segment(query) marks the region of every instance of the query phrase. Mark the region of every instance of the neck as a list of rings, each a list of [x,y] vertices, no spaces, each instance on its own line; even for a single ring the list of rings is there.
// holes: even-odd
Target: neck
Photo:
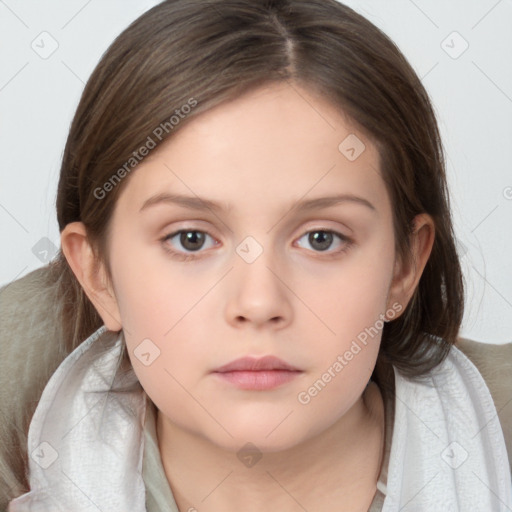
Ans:
[[[374,496],[382,462],[384,445],[384,409],[382,396],[376,384],[371,383],[360,398],[347,413],[328,429],[300,444],[284,451],[266,453],[254,466],[245,467],[237,457],[237,452],[227,451],[206,439],[172,424],[157,410],[157,431],[161,456],[165,472],[180,512],[192,510],[229,512],[240,509],[253,512],[275,509],[285,512],[311,510],[367,511]]]

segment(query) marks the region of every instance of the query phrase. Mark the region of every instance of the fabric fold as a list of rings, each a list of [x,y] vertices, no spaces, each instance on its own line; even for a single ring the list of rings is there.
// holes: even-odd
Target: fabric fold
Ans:
[[[122,337],[118,336],[113,347],[107,348],[102,343],[102,337],[108,330],[102,326],[67,356],[48,381],[31,421],[28,436],[28,454],[30,491],[10,502],[9,512],[28,511],[34,512],[53,511],[125,511],[145,512],[145,489],[141,474],[144,444],[143,427],[146,399],[143,390],[129,393],[113,393],[111,387],[127,387],[137,380],[134,372],[121,376],[116,374],[122,347]]]
[[[413,381],[402,376],[395,368],[395,418],[388,472],[387,493],[382,512],[408,511],[421,512],[425,511],[447,512],[471,510],[477,512],[503,512],[512,510],[512,480],[503,432],[491,394],[483,378],[471,361],[456,347],[452,347],[445,361],[433,370],[428,377],[420,381]]]

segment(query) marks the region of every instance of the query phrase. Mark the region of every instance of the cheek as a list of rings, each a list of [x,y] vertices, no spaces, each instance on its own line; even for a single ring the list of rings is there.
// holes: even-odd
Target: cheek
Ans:
[[[165,397],[174,404],[187,403],[190,399],[183,391],[179,383],[189,388],[199,375],[194,369],[203,370],[209,366],[205,345],[211,337],[211,326],[204,322],[206,310],[216,304],[215,300],[205,295],[215,283],[215,276],[209,275],[203,279],[182,271],[180,266],[166,259],[165,255],[160,254],[156,258],[154,252],[120,244],[112,258],[112,268],[118,306],[129,356],[136,375],[147,393],[158,406]]]
[[[317,340],[312,353],[311,340],[307,348],[312,357],[312,365],[310,374],[295,397],[296,403],[307,417],[323,418],[317,426],[320,430],[347,412],[361,395],[373,372],[379,351],[386,307],[387,280],[383,279],[378,267],[361,273],[354,267],[350,273],[348,268],[324,289],[323,304],[317,301],[316,306],[321,313],[322,319],[327,327],[316,324],[316,331],[307,325],[304,332],[305,338]]]
[[[304,339],[318,340],[314,347],[314,379],[310,379],[312,384],[319,379],[317,388],[311,390],[311,397],[317,394],[323,398],[315,399],[318,408],[323,403],[327,406],[332,406],[331,400],[337,401],[339,407],[349,403],[361,393],[373,371],[378,354],[387,306],[387,295],[392,275],[394,253],[390,242],[383,236],[379,243],[375,243],[373,248],[367,247],[351,254],[337,264],[330,266],[328,275],[316,275],[316,283],[308,278],[299,292],[317,318],[303,324]],[[323,387],[330,389],[323,392]],[[312,351],[310,346],[305,349]]]
[[[315,272],[306,269],[302,278],[298,280],[298,294],[310,308],[318,320],[311,321],[311,327],[321,333],[326,341],[331,340],[330,345],[342,344],[356,337],[362,332],[378,323],[377,327],[382,328],[382,316],[386,312],[388,292],[392,277],[394,254],[390,242],[384,238],[368,247],[358,248],[335,263],[330,264]]]
[[[147,337],[161,339],[171,330],[204,295],[208,281],[190,273],[183,272],[181,264],[169,258],[162,247],[156,246],[149,247],[141,243],[130,243],[131,238],[119,234],[112,255],[112,269],[118,306],[124,330],[133,334],[133,339]],[[213,276],[209,276],[212,282]]]

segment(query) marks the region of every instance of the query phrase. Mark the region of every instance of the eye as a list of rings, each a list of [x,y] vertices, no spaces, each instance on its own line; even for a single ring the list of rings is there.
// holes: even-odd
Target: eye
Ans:
[[[208,237],[214,242],[209,245],[213,247],[219,244],[206,232],[200,230],[189,228],[185,228],[163,236],[161,241],[165,250],[174,258],[184,261],[201,258],[201,249],[205,248],[205,243]],[[315,229],[304,234],[299,241],[307,236],[307,241],[315,252],[325,252],[330,255],[336,255],[347,251],[354,242],[344,235],[335,231],[326,229]],[[334,250],[328,251],[338,239],[338,250]],[[181,248],[177,248],[177,244],[181,245]],[[174,239],[176,239],[174,243],[170,243]]]
[[[307,237],[307,242],[312,247],[315,252],[325,252],[331,247],[336,240],[336,237],[339,241],[337,245],[340,248],[336,251],[329,251],[329,254],[337,254],[346,251],[352,245],[353,241],[344,235],[333,230],[315,229],[304,234],[299,240]]]
[[[194,253],[199,251],[204,247],[207,237],[213,239],[207,232],[194,229],[182,229],[167,235],[161,240],[165,250],[180,259],[188,260],[197,257],[193,254],[187,254],[187,252]],[[174,246],[168,242],[174,240],[172,239],[177,238],[175,243],[179,243],[185,251],[179,250],[181,249],[172,248],[168,245]],[[212,246],[218,245],[215,240]]]

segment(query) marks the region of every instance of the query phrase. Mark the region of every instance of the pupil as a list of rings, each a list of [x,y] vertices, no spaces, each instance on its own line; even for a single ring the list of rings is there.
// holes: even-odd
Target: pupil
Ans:
[[[190,250],[194,250],[200,248],[204,241],[204,234],[200,233],[196,231],[192,231],[186,232],[181,233],[180,241],[184,247]]]
[[[317,248],[321,251],[328,249],[332,242],[332,234],[324,231],[311,232],[309,236],[309,241],[312,246],[315,247],[315,243]]]

